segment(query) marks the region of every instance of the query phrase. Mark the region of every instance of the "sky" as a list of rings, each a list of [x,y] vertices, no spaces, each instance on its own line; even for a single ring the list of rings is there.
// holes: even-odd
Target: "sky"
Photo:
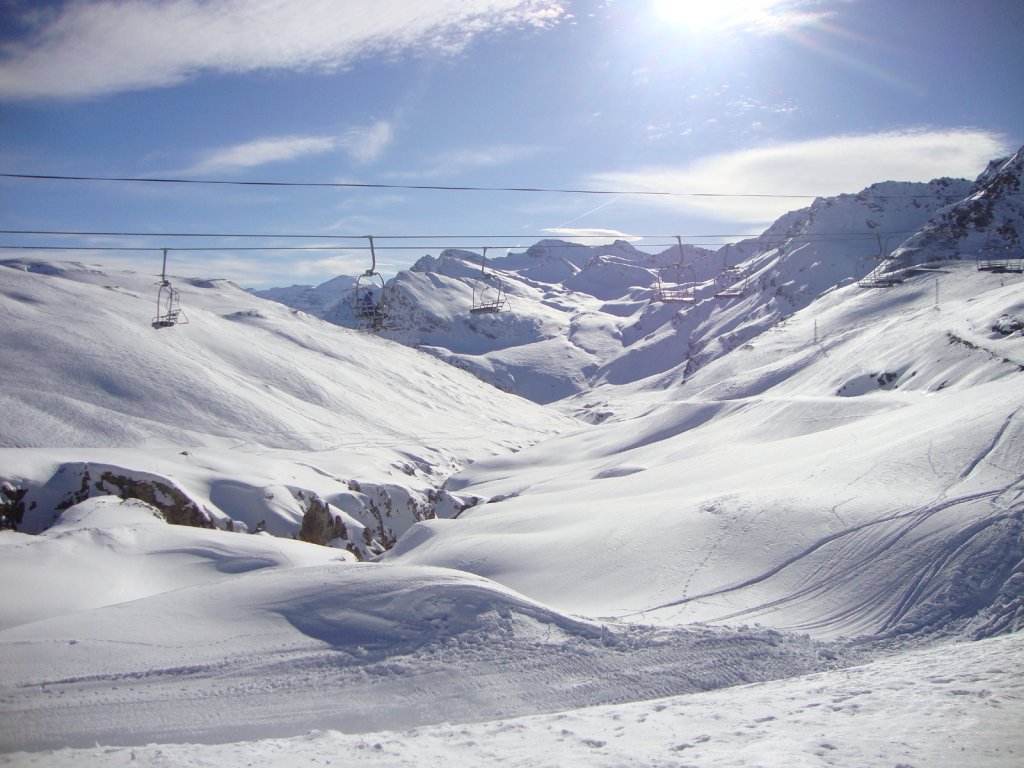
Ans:
[[[1024,101],[1021,97],[1023,4],[1015,0],[453,0],[68,0],[0,0],[0,174],[123,179],[119,181],[0,177],[0,258],[54,257],[159,274],[164,247],[172,275],[228,279],[252,288],[317,283],[374,267],[386,277],[447,246],[488,251],[490,258],[552,236],[595,244],[623,238],[655,253],[675,240],[712,246],[761,232],[782,213],[809,205],[814,197],[850,193],[884,180],[924,181],[943,176],[973,178],[1024,143]],[[81,249],[54,251],[12,249],[15,245]],[[13,231],[121,234],[17,234]]]

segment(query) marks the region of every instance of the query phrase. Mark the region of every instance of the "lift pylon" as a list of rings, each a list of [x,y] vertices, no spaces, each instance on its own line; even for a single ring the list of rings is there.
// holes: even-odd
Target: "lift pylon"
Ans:
[[[996,273],[1019,273],[1024,272],[1024,248],[1019,244],[1000,242],[994,242],[990,232],[986,240],[986,244],[979,250],[976,261],[978,270]]]
[[[882,240],[881,235],[876,234],[876,240],[878,244],[878,254],[871,254],[861,259],[857,266],[859,286],[869,288],[879,288],[890,287],[904,282],[904,275],[892,269],[892,260],[889,255],[888,246],[889,238]]]

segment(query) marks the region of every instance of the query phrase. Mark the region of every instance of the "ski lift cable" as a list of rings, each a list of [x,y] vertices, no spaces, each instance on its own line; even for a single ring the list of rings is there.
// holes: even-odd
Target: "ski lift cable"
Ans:
[[[176,252],[210,253],[217,252],[261,252],[265,253],[282,252],[338,251],[350,252],[354,251],[371,252],[370,246],[319,246],[315,245],[301,246],[228,246],[211,245],[191,247],[169,247],[165,250]],[[98,252],[160,252],[166,249],[161,246],[78,246],[7,244],[0,243],[0,250]],[[394,251],[455,250],[480,250],[483,246],[399,246],[385,246],[375,245],[373,251]],[[675,242],[641,244],[643,248],[676,248]],[[732,245],[726,242],[708,244],[721,246]],[[823,243],[844,241],[833,241],[822,240],[813,242]]]
[[[183,252],[275,252],[298,251],[370,251],[373,259],[373,270],[376,265],[376,250],[401,251],[446,250],[478,250],[489,246],[463,244],[453,245],[402,245],[396,244],[381,246],[377,241],[382,239],[389,240],[421,239],[414,236],[375,236],[361,235],[357,238],[368,240],[369,245],[324,245],[308,244],[299,246],[279,245],[234,245],[166,246],[168,250]],[[137,245],[127,246],[105,245],[74,245],[7,243],[0,243],[0,249],[21,250],[115,252],[119,251],[138,252],[158,252],[164,249],[164,245]],[[809,237],[794,236],[784,243],[804,243],[855,242],[871,238],[869,234],[836,233],[830,236],[824,233]],[[638,248],[682,248],[682,236],[674,235],[675,242],[659,242],[637,243]],[[80,233],[66,232],[22,231],[18,232],[0,230],[0,234],[76,235]],[[707,247],[736,245],[731,241],[720,242],[686,243],[695,247]],[[175,237],[179,235],[151,233],[136,233],[130,236]],[[446,239],[451,240],[475,236],[443,236],[427,236],[422,239]],[[546,246],[550,248],[571,248],[580,245],[572,243],[559,243]],[[239,237],[239,235],[195,234],[180,236]],[[274,236],[253,234],[244,237],[273,239]],[[909,233],[887,233],[887,239],[904,235]],[[482,239],[496,239],[504,236],[476,236]],[[640,239],[663,239],[652,235]],[[129,236],[125,233],[111,236]],[[289,237],[305,237],[299,235]]]
[[[616,190],[538,187],[467,186],[394,184],[359,182],[305,182],[287,181],[202,179],[144,177],[92,176],[79,176],[0,172],[0,178],[53,181],[132,183],[265,187],[290,188],[389,189],[435,191],[545,193],[605,195],[623,195],[677,197],[738,198],[800,199],[816,199],[835,195],[772,193],[683,192],[654,190]],[[919,199],[932,198],[943,199],[954,196],[947,194],[934,193],[930,194],[887,195],[871,195],[871,199]],[[1006,193],[1015,196],[1024,196],[1024,193]]]
[[[0,229],[1,235],[87,236],[108,237],[153,237],[192,238],[196,237],[262,239],[323,239],[366,240],[368,235],[340,234],[284,233],[229,233],[207,232],[135,232],[56,230],[30,230]],[[374,235],[375,240],[447,240],[554,239],[550,233],[534,234],[520,234],[515,235],[495,234],[414,234]],[[762,236],[748,233],[719,233],[715,234],[685,234],[681,235],[651,234],[623,235],[622,240],[627,238],[636,240],[677,238],[694,239],[712,239],[733,238],[756,239]],[[797,235],[785,239],[818,238],[833,237],[839,239],[864,239],[873,237],[876,233],[830,233],[826,232],[809,235]],[[609,239],[609,234],[572,234],[572,239]],[[880,234],[896,236],[911,233],[904,231],[896,231]]]

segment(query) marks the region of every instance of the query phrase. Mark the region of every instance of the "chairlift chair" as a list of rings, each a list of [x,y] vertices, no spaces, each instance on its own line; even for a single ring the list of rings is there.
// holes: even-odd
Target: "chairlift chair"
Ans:
[[[485,267],[486,247],[482,249],[481,264],[481,275],[474,284],[472,304],[470,310],[470,314],[496,313],[503,311],[508,304],[504,284],[494,273],[487,273]]]
[[[714,297],[718,299],[725,299],[744,298],[747,293],[747,274],[738,266],[729,266],[728,259],[730,244],[727,244],[722,271],[715,276],[715,288]]]
[[[385,327],[388,314],[385,291],[385,282],[383,276],[376,271],[376,261],[373,237],[367,236],[370,246],[372,263],[370,268],[357,277],[350,301],[359,330],[380,331]]]
[[[893,261],[890,257],[888,249],[888,238],[883,242],[880,235],[876,235],[878,246],[878,254],[871,254],[860,259],[857,265],[858,285],[867,288],[881,288],[890,287],[904,282],[904,276],[900,273],[893,271],[890,266]]]
[[[993,243],[990,234],[984,247],[979,250],[977,257],[977,270],[997,273],[1024,273],[1024,249],[1019,245]]]
[[[180,309],[178,290],[173,287],[166,275],[167,249],[163,249],[163,264],[160,282],[156,283],[158,287],[157,302],[157,312],[150,325],[155,329],[168,328],[180,324],[188,324],[188,318]]]
[[[677,263],[659,269],[653,296],[653,301],[665,303],[692,303],[696,301],[696,274],[692,266],[683,264],[683,249],[680,236],[676,236],[679,249],[679,259]],[[685,278],[688,272],[689,279]]]

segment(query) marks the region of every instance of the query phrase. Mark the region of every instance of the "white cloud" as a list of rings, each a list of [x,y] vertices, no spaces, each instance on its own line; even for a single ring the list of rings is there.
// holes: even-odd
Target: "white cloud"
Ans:
[[[329,151],[335,148],[337,140],[331,137],[312,137],[290,136],[288,137],[263,138],[224,148],[211,151],[200,161],[183,172],[187,175],[198,174],[209,174],[234,171]]]
[[[589,245],[608,243],[618,240],[632,242],[642,240],[644,237],[631,235],[614,229],[586,228],[555,227],[543,229],[543,234],[551,235],[570,242],[578,242]]]
[[[199,162],[180,172],[185,175],[211,174],[235,171],[337,150],[345,151],[357,165],[373,162],[380,156],[391,142],[393,134],[391,125],[386,121],[379,121],[371,125],[351,128],[339,136],[290,136],[261,138],[207,152]]]
[[[881,132],[863,135],[842,135],[706,156],[682,167],[662,166],[596,174],[587,183],[590,187],[628,191],[651,191],[689,194],[827,196],[857,192],[873,183],[884,181],[925,181],[944,176],[974,178],[985,169],[988,161],[1006,153],[1009,148],[1000,136],[977,129],[940,130],[936,129]],[[768,224],[788,211],[809,205],[812,199],[778,197],[637,197],[631,199],[633,204],[655,205],[736,224]]]
[[[338,143],[357,164],[368,164],[378,159],[390,144],[393,138],[393,129],[390,123],[386,121],[379,121],[371,125],[350,129],[338,139]]]
[[[527,160],[545,151],[543,147],[528,145],[496,145],[485,147],[456,149],[442,152],[431,157],[426,167],[417,171],[400,174],[401,178],[410,179],[426,179],[449,178],[465,172],[483,168],[497,167]]]
[[[654,12],[657,17],[667,23],[682,27],[696,34],[743,32],[765,35],[784,32],[793,28],[814,24],[830,16],[832,12],[819,10],[820,0],[713,0],[654,0]]]
[[[542,26],[557,22],[564,13],[561,0],[432,0],[416,4],[407,0],[305,0],[300,4],[276,0],[165,0],[161,2],[124,2],[120,0],[79,1],[66,3],[55,17],[39,17],[31,37],[4,45],[0,59],[0,98],[87,98],[121,91],[166,86],[184,81],[205,71],[237,73],[263,69],[340,69],[367,55],[400,50],[459,51],[476,35],[489,30],[522,25]]]

